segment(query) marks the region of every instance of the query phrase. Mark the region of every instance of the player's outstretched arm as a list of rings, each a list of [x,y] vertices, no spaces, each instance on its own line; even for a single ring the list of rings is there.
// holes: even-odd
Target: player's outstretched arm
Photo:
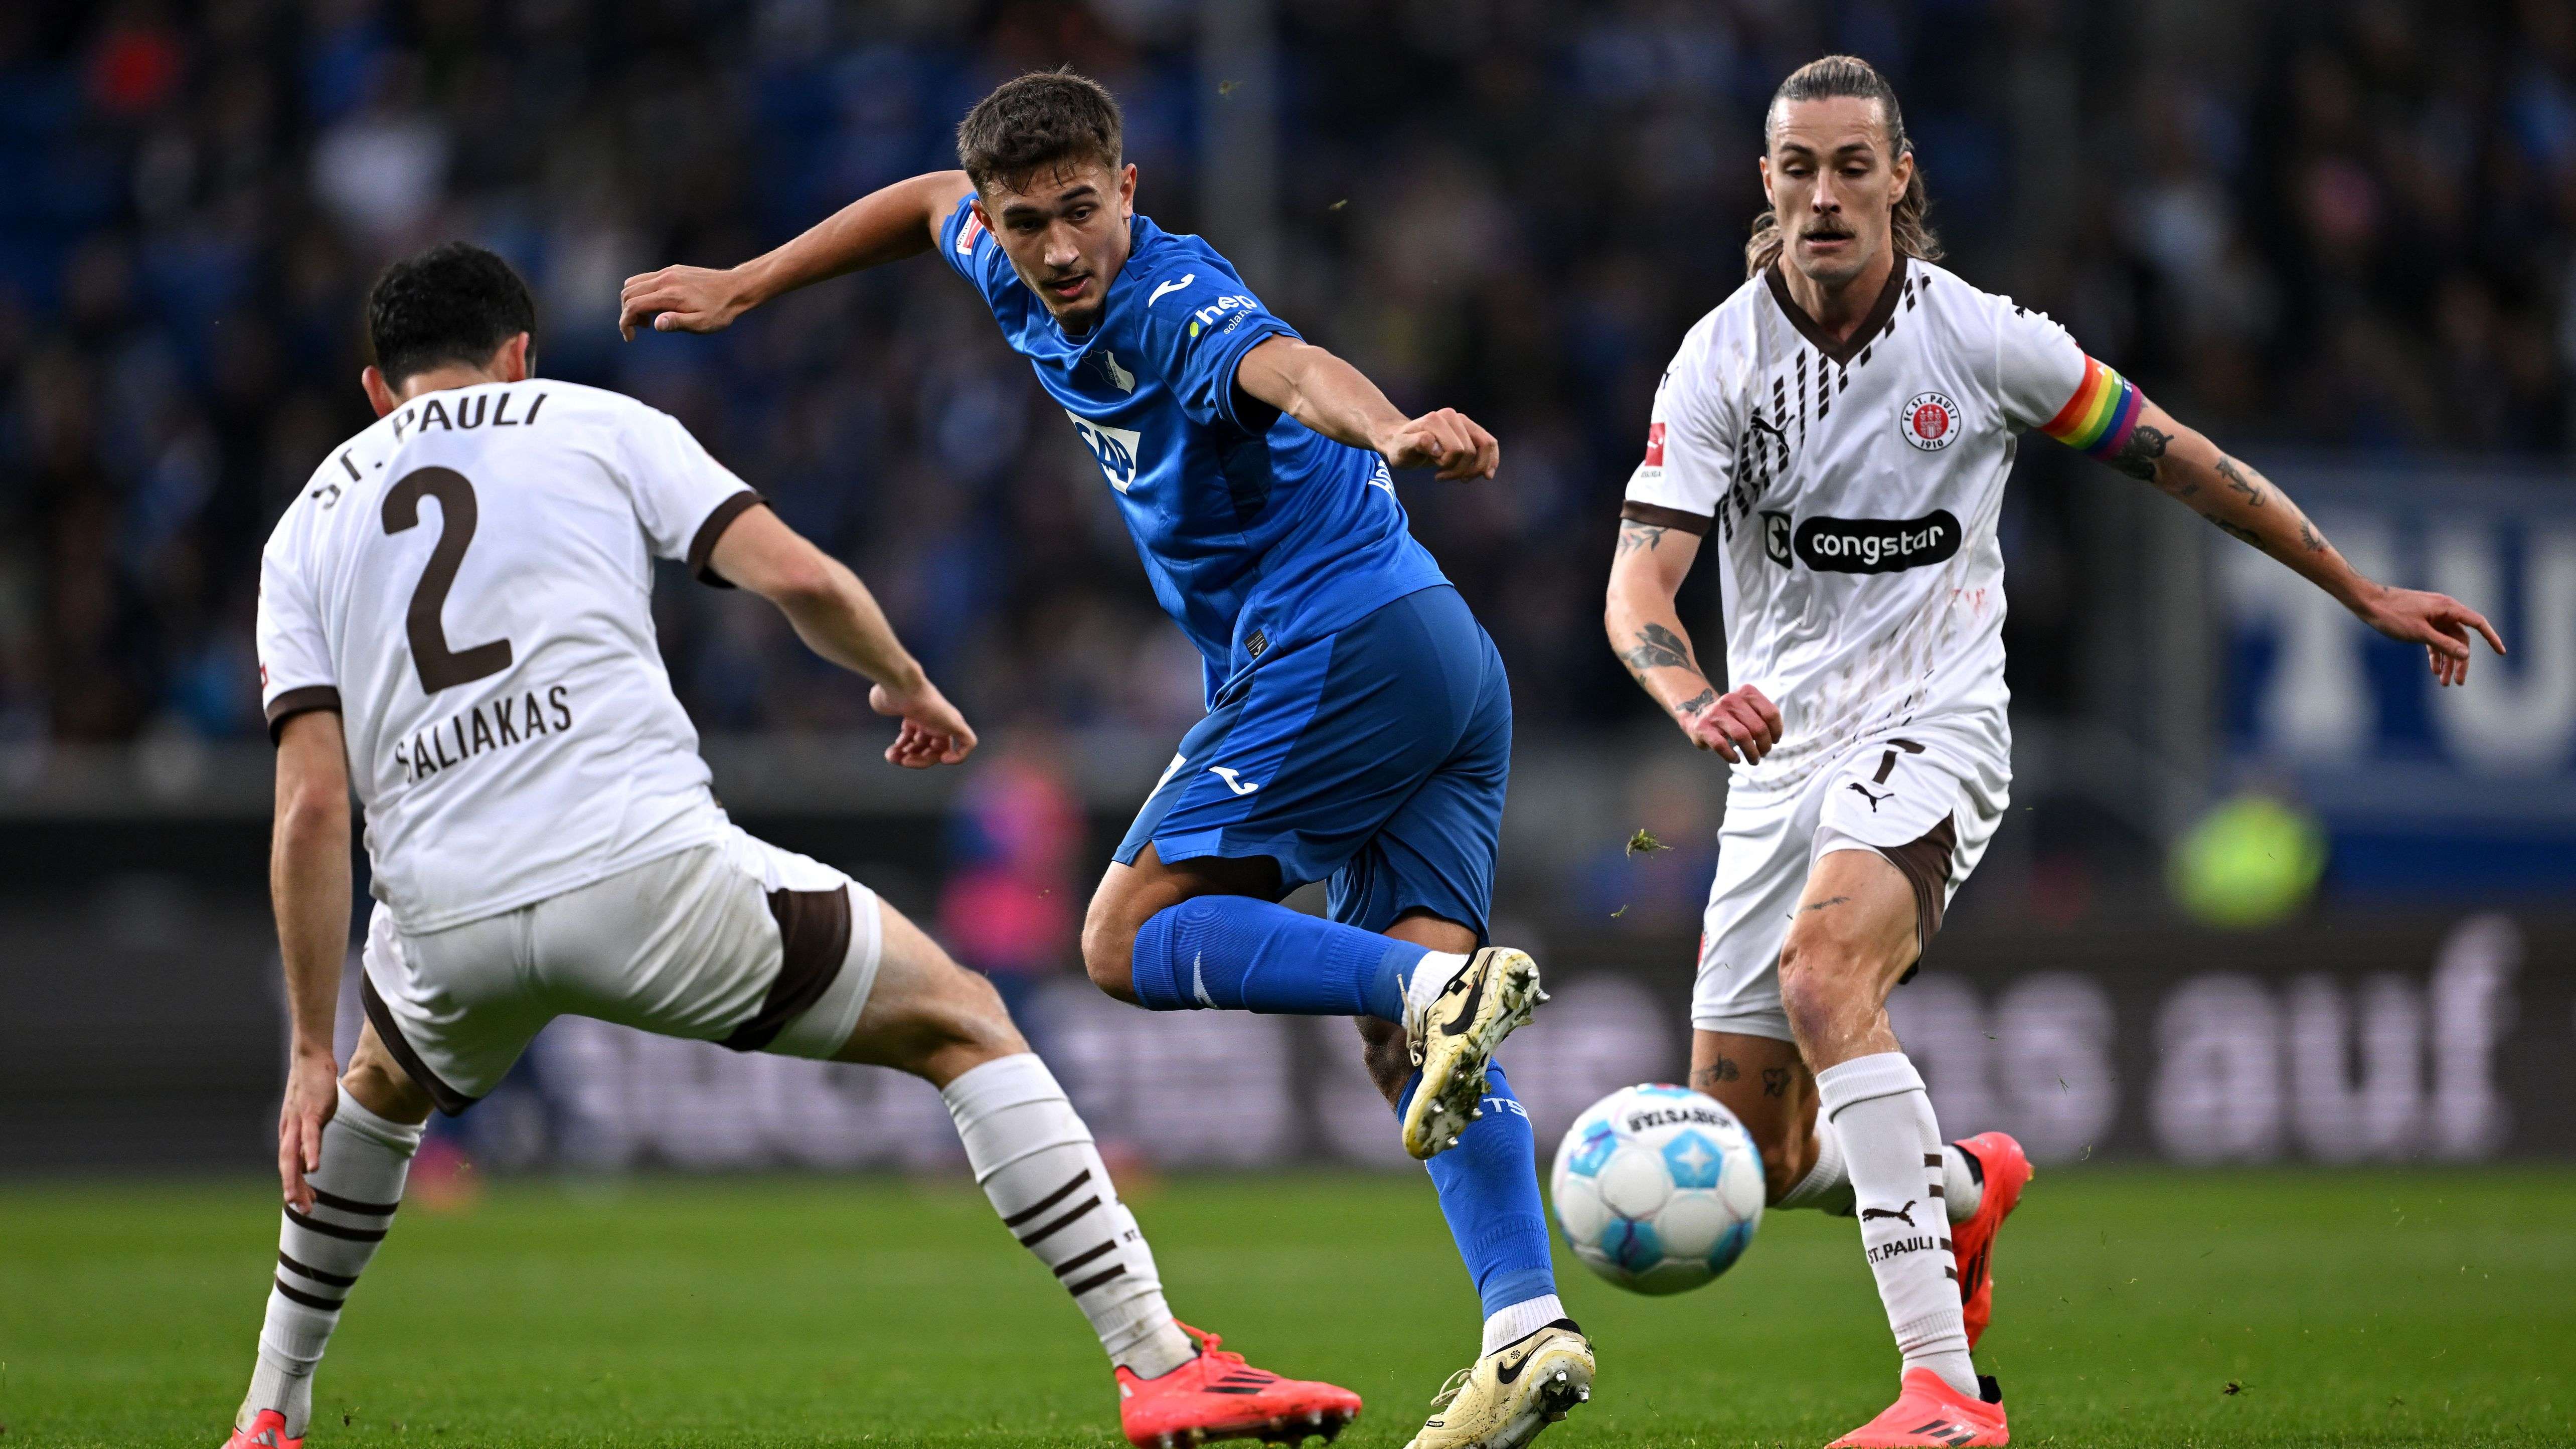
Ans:
[[[781,609],[804,642],[823,658],[872,680],[871,705],[880,713],[903,721],[897,738],[884,754],[889,762],[915,769],[962,762],[976,748],[977,736],[896,636],[870,592],[851,570],[793,531],[766,508],[752,508],[726,527],[711,553],[710,566],[723,579],[765,597]]]
[[[1720,696],[1698,665],[1674,602],[1699,548],[1698,535],[1633,519],[1622,519],[1608,590],[1605,624],[1614,653],[1646,692],[1658,702],[1697,748],[1716,751],[1731,761],[1758,762],[1782,736],[1780,711],[1759,690],[1748,684]]]
[[[2473,630],[2500,656],[2506,651],[2498,633],[2481,614],[2445,594],[2385,586],[2357,572],[2285,493],[2247,464],[2232,457],[2141,395],[2141,413],[2130,435],[2104,460],[2193,508],[2214,525],[2289,566],[2387,637],[2426,646],[2433,675],[2444,686],[2466,682]]]
[[[783,293],[854,271],[920,254],[936,244],[939,227],[957,201],[975,189],[963,171],[943,171],[910,178],[864,196],[777,249],[730,269],[671,266],[627,279],[621,291],[619,327],[630,341],[638,324],[660,331],[712,332],[723,329],[744,312]]]
[[[333,1052],[333,1033],[348,942],[351,894],[349,781],[342,718],[335,710],[320,709],[289,715],[279,731],[272,844],[271,885],[290,1010],[290,1073],[279,1121],[279,1167],[285,1200],[303,1211],[313,1204],[305,1174],[318,1169],[321,1133],[336,1111],[338,1069]]]
[[[1379,453],[1391,468],[1435,467],[1441,481],[1493,477],[1499,465],[1499,445],[1489,432],[1451,408],[1408,419],[1358,369],[1324,349],[1291,337],[1275,336],[1252,347],[1237,364],[1235,386],[1333,440]]]

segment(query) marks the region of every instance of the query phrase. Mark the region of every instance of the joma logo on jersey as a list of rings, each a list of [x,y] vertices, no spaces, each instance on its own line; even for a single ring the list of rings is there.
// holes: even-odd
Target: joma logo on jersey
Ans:
[[[1118,493],[1126,494],[1135,480],[1138,469],[1137,458],[1141,443],[1140,433],[1093,422],[1067,411],[1078,435],[1098,460],[1106,480]]]
[[[1797,525],[1791,541],[1795,556],[1809,567],[1821,571],[1860,573],[1892,572],[1942,562],[1955,555],[1963,538],[1959,522],[1948,510],[1937,510],[1921,518],[1909,520],[1842,519],[1815,516]]]

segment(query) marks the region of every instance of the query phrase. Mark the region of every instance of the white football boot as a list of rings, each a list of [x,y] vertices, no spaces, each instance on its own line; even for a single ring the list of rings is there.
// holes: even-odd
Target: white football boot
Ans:
[[[1421,1008],[1407,1010],[1405,1023],[1412,1061],[1421,1071],[1421,1081],[1403,1116],[1403,1144],[1412,1157],[1426,1160],[1455,1146],[1469,1122],[1480,1116],[1488,1061],[1507,1035],[1530,1020],[1536,1006],[1545,999],[1535,961],[1523,951],[1490,946],[1475,952],[1435,999]]]
[[[1590,1397],[1596,1368],[1591,1346],[1572,1319],[1559,1319],[1487,1355],[1452,1377],[1433,1402],[1436,1410],[1406,1449],[1519,1449]]]

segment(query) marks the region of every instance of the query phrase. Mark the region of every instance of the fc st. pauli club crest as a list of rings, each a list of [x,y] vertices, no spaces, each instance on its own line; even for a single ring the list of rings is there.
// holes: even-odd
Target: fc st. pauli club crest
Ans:
[[[1959,434],[1961,416],[1957,404],[1945,394],[1935,391],[1926,391],[1916,395],[1903,405],[1898,421],[1899,431],[1908,443],[1919,450],[1930,452],[1946,449]]]

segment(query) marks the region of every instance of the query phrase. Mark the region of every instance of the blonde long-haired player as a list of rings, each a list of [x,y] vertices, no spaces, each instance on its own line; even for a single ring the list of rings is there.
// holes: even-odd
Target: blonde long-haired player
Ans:
[[[1945,1144],[1918,1073],[1890,1029],[1885,1000],[1909,976],[2005,812],[2010,776],[1998,508],[2020,435],[2036,431],[2151,484],[2324,589],[2383,635],[2425,645],[2440,684],[2466,680],[2472,631],[2503,652],[2488,621],[2450,597],[2383,586],[2358,574],[2279,488],[2159,408],[2050,321],[1943,270],[1896,95],[1866,62],[1837,55],[1803,66],[1781,85],[1767,114],[1761,170],[1770,204],[1748,249],[1748,281],[1689,331],[1658,390],[1644,460],[1628,484],[1605,613],[1612,648],[1694,744],[1733,763],[1693,1002],[1692,1084],[1730,1105],[1761,1145],[1773,1205],[1854,1213],[1903,1360],[1899,1399],[1841,1445],[2002,1445],[2008,1436],[2000,1392],[1970,1359],[1991,1310],[1993,1240],[2031,1175],[2019,1144],[1997,1131]],[[1705,547],[1719,562],[1729,692],[1710,683],[1675,608],[1675,592]]]

